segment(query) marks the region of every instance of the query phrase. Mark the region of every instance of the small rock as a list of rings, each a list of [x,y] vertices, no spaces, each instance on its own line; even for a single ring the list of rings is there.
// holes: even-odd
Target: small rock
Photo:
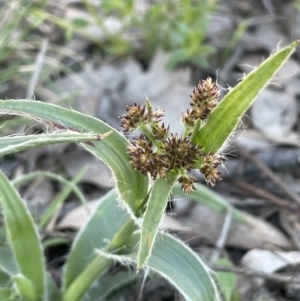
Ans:
[[[268,53],[270,53],[277,49],[278,46],[283,45],[288,45],[290,41],[287,37],[280,33],[278,28],[274,24],[272,21],[257,24],[255,30],[250,32],[246,32],[242,37],[241,41],[244,46],[245,50],[249,51],[253,51],[264,50]]]
[[[289,95],[280,91],[274,91],[270,89],[264,89],[259,95],[257,99],[254,103],[251,109],[251,119],[255,128],[259,129],[262,132],[269,135],[285,135],[289,133],[293,127],[297,119],[297,107],[296,100]]]

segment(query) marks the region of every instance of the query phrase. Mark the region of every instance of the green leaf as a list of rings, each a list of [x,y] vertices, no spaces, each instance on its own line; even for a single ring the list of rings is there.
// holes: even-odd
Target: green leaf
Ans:
[[[83,167],[75,177],[72,182],[68,181],[61,176],[50,172],[41,171],[37,171],[26,174],[19,177],[11,181],[11,182],[16,188],[30,181],[35,178],[40,177],[38,178],[46,177],[57,181],[66,185],[66,186],[55,198],[46,209],[41,218],[39,225],[42,228],[47,224],[50,219],[55,213],[62,205],[67,196],[73,191],[83,205],[87,206],[86,200],[84,196],[81,192],[76,185],[77,183],[82,177],[85,173],[88,167]],[[86,211],[88,212],[88,207]]]
[[[82,292],[85,291],[84,300],[95,287],[96,283],[91,288],[91,284],[96,275],[99,275],[99,266],[107,259],[109,265],[112,261],[109,256],[102,256],[103,253],[110,249],[105,246],[113,240],[113,233],[118,233],[122,229],[122,225],[126,224],[129,219],[128,213],[120,208],[116,199],[116,195],[111,191],[99,206],[94,212],[85,226],[81,231],[77,241],[74,242],[73,249],[70,256],[73,257],[68,263],[73,271],[72,281],[68,280],[69,284],[69,289],[64,291],[64,301],[75,301],[82,296]],[[181,242],[165,234],[159,234],[156,240],[150,257],[147,262],[149,266],[175,285],[176,288],[189,300],[196,300],[203,301],[218,300],[215,285],[206,267],[196,254],[195,254]],[[130,255],[124,255],[125,258],[129,258],[136,261],[137,256],[137,252]],[[133,246],[137,246],[139,239],[139,233],[133,238]],[[120,251],[126,251],[124,243],[123,247]],[[104,234],[107,230],[111,233],[108,235]],[[97,256],[96,249],[101,249]],[[83,289],[84,286],[89,290]],[[129,247],[128,242],[126,246]]]
[[[50,238],[44,239],[42,244],[44,249],[54,246],[61,245],[71,245],[71,237],[70,239],[61,237],[54,237]]]
[[[227,272],[216,272],[217,281],[219,286],[222,291],[225,301],[230,301],[232,300],[233,292],[236,286],[237,282],[237,277],[235,273]],[[216,263],[218,265],[228,266],[232,266],[233,265],[230,260],[229,260],[225,258],[221,258],[223,259],[218,259]]]
[[[11,276],[13,275],[9,275],[11,274],[7,273],[7,271],[3,270],[1,266],[0,267],[0,287],[11,287],[12,285]],[[1,297],[0,299],[1,301]]]
[[[72,24],[77,28],[83,28],[87,27],[91,25],[89,21],[85,19],[81,18],[76,18],[72,20]]]
[[[217,289],[208,268],[197,255],[179,240],[167,234],[160,233],[155,243],[151,256],[148,261],[147,265],[154,270],[161,274],[175,286],[183,295],[188,300],[207,301],[214,300],[218,300],[218,294]]]
[[[244,216],[242,212],[232,206],[220,195],[214,192],[206,186],[196,183],[194,185],[196,189],[195,191],[191,191],[188,198],[192,200],[208,207],[215,211],[226,214],[229,212],[231,213],[233,220],[243,223],[247,223],[247,219]],[[176,183],[173,188],[172,193],[179,196],[186,197],[180,186],[180,184]]]
[[[0,128],[1,132],[6,129],[10,129],[10,130],[18,128],[21,125],[28,124],[29,120],[28,118],[22,117],[17,117],[19,118],[14,118],[7,120],[0,120]]]
[[[202,146],[205,152],[217,153],[224,144],[236,127],[245,112],[251,105],[254,101],[259,93],[283,64],[293,53],[298,45],[299,41],[295,41],[270,57],[256,69],[251,72],[248,76],[228,93],[210,115],[205,125],[197,132],[193,133],[193,141]]]
[[[172,70],[173,69],[180,63],[188,61],[190,57],[190,54],[184,49],[180,49],[178,50],[172,51],[170,57],[167,62],[166,66],[167,68]]]
[[[156,179],[154,183],[151,191],[149,197],[146,210],[143,217],[143,221],[142,226],[140,243],[137,262],[137,269],[139,269],[144,265],[151,254],[151,252],[159,226],[161,221],[167,204],[171,189],[176,180],[177,176],[176,174],[170,181],[160,178]]]
[[[60,129],[76,131],[83,133],[87,132],[91,133],[102,134],[112,131],[111,135],[101,141],[95,141],[92,145],[85,143],[82,146],[106,163],[112,171],[115,179],[118,190],[122,199],[134,213],[146,196],[148,188],[148,178],[132,168],[129,163],[129,158],[126,149],[129,144],[128,140],[117,131],[105,123],[95,118],[51,104],[36,101],[18,100],[0,100],[0,114],[19,115],[31,118],[51,125],[56,128]]]
[[[108,298],[106,298],[116,290],[118,290],[131,283],[134,281],[136,274],[131,271],[127,271],[129,272],[119,272],[116,274],[110,275],[103,277],[98,281],[94,283],[94,284],[87,292],[84,297],[81,301],[89,301],[104,300],[108,300]]]
[[[70,255],[67,262],[64,277],[64,301],[75,301],[80,299],[86,291],[93,283],[97,277],[107,269],[112,262],[112,260],[96,254],[95,249],[106,249],[118,231],[119,231],[129,218],[128,213],[124,210],[121,209],[118,203],[116,192],[112,190],[103,197],[99,202],[99,204],[80,231],[73,244]]]
[[[12,298],[15,294],[14,290],[13,289],[1,287],[0,290],[0,300],[5,301],[13,300]]]
[[[45,134],[31,135],[12,137],[0,137],[0,156],[11,154],[23,151],[36,147],[60,143],[68,143],[87,142],[100,140],[96,134],[86,133],[79,133],[77,132],[70,131],[62,133],[49,133]]]
[[[198,301],[220,301],[217,289],[213,279],[210,274],[210,270],[201,260],[196,254],[179,240],[167,234],[159,233],[155,242],[151,255],[147,261],[146,265],[161,275],[167,280],[183,295],[186,300],[191,301],[197,300]],[[118,257],[136,261],[136,252],[128,255],[121,255]],[[138,237],[136,237],[136,241],[138,241]]]
[[[14,253],[20,269],[21,275],[26,279],[33,284],[35,296],[41,300],[45,294],[45,270],[43,253],[38,233],[33,220],[25,204],[9,181],[0,169],[0,192],[1,190],[0,201],[3,209],[3,213],[8,233],[8,239]],[[30,301],[39,300],[37,299],[33,299]]]
[[[61,176],[50,172],[41,171],[37,171],[26,174],[15,179],[11,182],[15,188],[26,183],[37,177],[47,177],[51,179],[55,180],[66,185],[66,187],[60,192],[46,209],[41,218],[39,226],[41,228],[45,226],[49,220],[63,203],[67,197],[72,191],[76,195],[83,205],[86,205],[86,200],[84,196],[81,192],[76,185],[84,175],[88,167],[83,167],[71,182],[65,179]]]
[[[56,284],[53,279],[49,273],[47,273],[46,282],[47,280],[47,293],[48,291],[47,301],[60,301],[61,299],[61,292],[58,288]]]
[[[2,246],[4,247],[0,247],[0,265],[1,269],[11,275],[19,273],[19,268],[12,250],[10,246]]]
[[[17,290],[20,296],[22,301],[28,301],[41,300],[37,295],[34,285],[30,280],[23,275],[21,274],[17,274],[13,276],[12,277],[16,285]]]

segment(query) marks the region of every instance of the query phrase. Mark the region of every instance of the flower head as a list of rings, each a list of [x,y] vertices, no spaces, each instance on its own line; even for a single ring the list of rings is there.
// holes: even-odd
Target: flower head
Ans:
[[[201,156],[202,152],[200,147],[189,140],[189,138],[182,138],[175,134],[171,134],[171,136],[165,140],[165,142],[162,148],[162,152],[166,157],[168,161],[169,165],[169,169],[180,169],[181,167],[189,171],[189,170],[193,169],[193,165],[194,165],[196,160]]]
[[[127,114],[124,115],[120,117],[121,119],[121,126],[124,130],[125,131],[133,131],[143,124],[157,124],[161,119],[164,115],[164,111],[158,108],[154,109],[152,107],[148,108],[146,108],[146,104],[142,106],[135,103],[134,105],[126,106],[126,108]]]
[[[206,120],[211,112],[217,105],[220,92],[216,83],[212,81],[213,80],[209,77],[205,80],[199,81],[198,86],[194,88],[193,92],[190,96],[192,100],[190,104],[191,108],[187,110],[187,113],[182,115],[182,120],[183,124],[187,125],[192,127],[198,119],[202,120]]]
[[[186,176],[181,176],[178,180],[178,181],[181,185],[182,190],[187,194],[191,192],[192,190],[196,190],[195,185],[194,187],[194,183],[196,180],[197,179],[189,175],[184,175]]]
[[[204,175],[206,182],[210,184],[212,186],[214,186],[216,182],[221,180],[221,172],[217,170],[217,167],[221,164],[222,160],[221,156],[210,153],[208,154],[203,156],[202,160],[202,165],[200,169],[200,172]]]
[[[154,157],[154,153],[152,149],[152,143],[143,135],[141,135],[139,139],[135,139],[129,147],[128,145],[128,151],[130,158],[130,162],[133,166],[133,167],[141,172],[142,173],[146,175],[153,163],[152,162]]]
[[[163,124],[161,125],[158,124],[154,126],[153,125],[152,130],[154,139],[158,140],[159,141],[164,140],[168,137],[169,133],[169,125],[166,129],[163,122]]]
[[[186,128],[182,137],[177,134],[171,133],[169,127],[160,124],[161,119],[164,115],[164,110],[157,108],[153,108],[149,101],[143,106],[136,104],[130,106],[126,106],[127,113],[121,117],[121,125],[125,131],[132,131],[140,128],[145,135],[141,135],[138,139],[134,139],[132,143],[128,146],[128,153],[130,158],[130,162],[133,168],[145,175],[150,174],[152,179],[161,178],[168,178],[169,173],[176,175],[183,191],[187,194],[191,191],[195,189],[194,183],[196,179],[188,174],[191,170],[197,168],[202,172],[205,178],[206,182],[214,186],[217,181],[221,179],[221,174],[217,169],[222,160],[221,156],[211,153],[205,154],[200,145],[194,143],[192,132],[198,130],[202,126],[218,103],[219,94],[220,94],[217,84],[209,77],[205,80],[201,80],[190,95],[191,99],[190,108],[182,115],[181,120]]]

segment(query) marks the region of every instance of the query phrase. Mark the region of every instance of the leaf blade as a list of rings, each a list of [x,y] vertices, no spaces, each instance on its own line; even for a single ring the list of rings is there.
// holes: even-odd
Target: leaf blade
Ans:
[[[25,204],[9,181],[0,169],[0,190],[2,193],[0,196],[0,201],[2,206],[6,224],[9,235],[9,241],[14,253],[22,275],[34,285],[35,293],[37,297],[42,299],[45,293],[45,286],[46,286],[44,261],[42,247],[40,243],[39,236],[33,220]]]
[[[216,193],[207,187],[206,186],[196,183],[194,185],[196,189],[195,191],[191,191],[188,197],[193,201],[206,206],[217,212],[224,213],[230,212],[234,221],[247,224],[247,220],[242,212],[235,208],[229,203],[220,195]],[[181,188],[179,184],[176,183],[173,188],[172,193],[180,196],[185,197],[185,195]]]
[[[93,117],[52,104],[44,103],[39,101],[17,100],[0,100],[0,114],[16,115],[29,117],[38,121],[52,125],[57,129],[64,129],[75,130],[81,132],[86,132],[102,134],[112,131],[111,135],[99,142],[93,142],[93,146],[86,144],[82,144],[83,147],[106,163],[113,172],[120,195],[129,208],[134,212],[143,200],[148,191],[148,178],[132,168],[129,162],[129,156],[125,150],[129,144],[128,140],[117,131],[105,123]]]
[[[121,210],[118,203],[116,192],[113,190],[106,194],[90,216],[90,218],[82,228],[74,241],[70,255],[67,262],[64,277],[64,301],[70,300],[74,300],[75,296],[79,296],[87,290],[101,271],[101,264],[103,264],[103,269],[106,269],[106,260],[109,267],[111,260],[106,258],[102,258],[95,253],[95,249],[105,249],[116,233],[128,219],[129,215],[125,210]],[[104,230],[99,232],[99,228]]]
[[[236,127],[242,116],[254,101],[259,93],[283,64],[293,53],[300,41],[296,41],[276,53],[265,61],[256,69],[251,72],[245,79],[232,89],[229,92],[210,115],[205,125],[195,134],[193,139],[195,143],[201,145],[206,153],[210,152],[215,153],[219,151]]]
[[[199,257],[180,241],[167,234],[159,233],[159,236],[155,243],[152,254],[148,261],[147,265],[162,275],[174,285],[183,295],[188,300],[195,301],[193,300],[202,301],[219,300],[217,289],[208,269]]]
[[[211,271],[196,254],[179,240],[168,234],[162,233],[158,233],[151,255],[148,260],[146,265],[161,275],[172,284],[188,301],[212,301],[210,300],[218,301],[220,300],[217,288],[212,277],[210,276]],[[134,251],[133,253],[124,255],[116,255],[116,259],[121,258],[118,260],[128,259],[136,262],[136,254]],[[137,233],[133,238],[132,245],[135,246],[138,239]]]
[[[151,253],[152,247],[153,247],[158,230],[160,224],[165,210],[172,187],[176,180],[177,176],[176,174],[170,181],[162,178],[158,178],[154,183],[151,191],[149,197],[146,210],[143,216],[143,218],[141,234],[139,250],[137,260],[137,269],[142,268],[147,261]]]
[[[49,133],[45,134],[31,135],[12,137],[0,137],[0,156],[11,154],[42,146],[53,144],[64,143],[72,143],[96,141],[100,139],[94,134],[73,132],[70,131],[65,133]]]

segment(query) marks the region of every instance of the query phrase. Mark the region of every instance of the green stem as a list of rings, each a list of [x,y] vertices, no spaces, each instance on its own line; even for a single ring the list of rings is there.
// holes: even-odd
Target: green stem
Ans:
[[[106,258],[101,255],[97,254],[96,256],[84,270],[78,276],[71,284],[64,295],[63,301],[76,301],[80,300],[85,293],[96,279],[98,277],[112,264],[113,259]],[[126,242],[137,228],[136,225],[132,219],[128,219],[123,226],[114,237],[109,245],[105,248],[104,252],[108,252],[112,253],[119,249],[126,244]]]
[[[153,144],[155,146],[159,149],[159,145],[157,141],[154,138],[152,132],[148,127],[149,126],[143,125],[141,126],[140,127],[141,130],[146,136]]]
[[[199,129],[200,130],[201,121],[202,120],[198,119],[195,125],[192,133],[191,140],[194,144],[196,139]]]
[[[193,129],[194,128],[188,125],[184,125],[184,132],[182,136],[182,138],[186,138],[192,131]]]
[[[115,251],[126,245],[126,241],[129,239],[132,234],[137,228],[137,226],[133,220],[133,219],[129,218],[123,226],[113,238],[109,245],[107,249],[108,249],[109,252]]]
[[[111,264],[113,260],[111,259],[105,258],[101,255],[97,255],[84,270],[72,283],[67,290],[63,297],[63,301],[77,301],[81,299],[84,294],[98,276],[102,274]]]

